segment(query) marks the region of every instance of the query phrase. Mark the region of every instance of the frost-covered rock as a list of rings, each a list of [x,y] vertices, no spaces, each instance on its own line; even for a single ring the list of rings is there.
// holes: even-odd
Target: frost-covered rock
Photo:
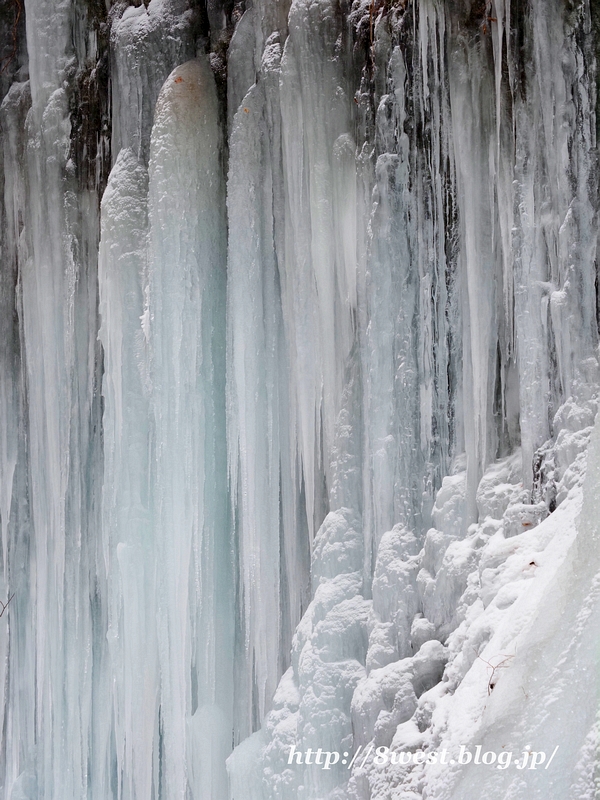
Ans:
[[[511,537],[536,526],[548,515],[548,509],[545,503],[531,504],[517,503],[508,507],[503,516],[503,528],[505,537]]]
[[[521,480],[522,471],[521,454],[518,450],[514,455],[501,460],[495,464],[491,465],[482,478],[477,489],[477,504],[480,522],[488,516],[496,519],[501,520],[508,506],[524,494],[523,486]]]
[[[415,536],[402,526],[398,526],[383,535],[379,545],[372,588],[373,598],[373,619],[369,639],[369,649],[367,657],[367,666],[369,670],[379,667],[408,655],[410,651],[410,627],[414,616],[418,610],[416,579],[418,564],[417,552],[418,546]]]
[[[376,746],[390,745],[398,726],[412,718],[417,706],[417,698],[440,681],[447,658],[444,646],[435,640],[424,644],[414,657],[400,660],[379,669],[372,670],[367,678],[362,681],[357,688],[352,703],[352,711],[355,735],[355,745],[365,745],[373,739]]]
[[[311,577],[315,588],[321,583],[342,574],[361,571],[363,560],[363,537],[360,522],[349,509],[340,509],[339,511],[328,514],[315,538],[313,549],[311,572]]]

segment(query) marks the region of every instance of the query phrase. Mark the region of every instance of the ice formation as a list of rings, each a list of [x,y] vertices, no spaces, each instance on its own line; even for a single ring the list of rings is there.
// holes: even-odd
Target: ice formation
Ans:
[[[597,797],[600,564],[598,544],[600,465],[599,374],[597,77],[600,7],[595,0],[151,0],[147,3],[15,0],[0,17],[1,264],[0,271],[0,602],[1,747],[0,796],[9,800],[453,800]],[[556,751],[549,769],[524,770],[426,760],[428,755],[462,746],[496,752]],[[290,751],[374,752],[377,746],[424,756],[407,763],[289,764]]]

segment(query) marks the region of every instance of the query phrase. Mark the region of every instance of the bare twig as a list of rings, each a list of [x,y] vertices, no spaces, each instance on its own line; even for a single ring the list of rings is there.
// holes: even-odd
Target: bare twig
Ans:
[[[503,656],[502,661],[495,665],[483,658],[479,655],[476,656],[485,663],[492,670],[489,678],[488,685],[488,695],[490,695],[495,686],[497,681],[497,676],[495,679],[495,674],[497,670],[503,667],[510,659],[514,658],[514,654],[504,655],[506,654],[497,654]]]
[[[2,617],[12,599],[13,599],[14,595],[14,594],[10,595],[6,603],[1,602],[0,600],[0,617]]]

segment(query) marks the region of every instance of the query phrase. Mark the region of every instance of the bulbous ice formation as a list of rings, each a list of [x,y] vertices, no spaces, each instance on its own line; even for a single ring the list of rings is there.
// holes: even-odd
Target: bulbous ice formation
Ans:
[[[155,445],[150,484],[156,557],[161,742],[163,765],[160,790],[165,797],[182,798],[188,785],[197,798],[222,796],[226,790],[223,762],[230,746],[233,691],[233,569],[227,499],[224,386],[225,368],[225,216],[218,107],[214,79],[205,58],[184,63],[170,74],[158,98],[151,139],[149,169],[149,250],[144,321],[147,326],[151,415]]]
[[[116,748],[123,798],[142,798],[159,791],[165,797],[181,798],[190,790],[197,799],[226,796],[224,762],[230,747],[232,720],[233,604],[233,567],[227,505],[224,435],[225,241],[224,201],[218,109],[213,76],[205,60],[193,60],[172,71],[159,95],[151,137],[149,169],[128,148],[120,151],[103,198],[100,261],[101,338],[105,354],[103,427],[105,456],[103,527],[111,597],[109,639],[113,670],[119,679],[114,683]],[[156,764],[163,764],[157,779]]]

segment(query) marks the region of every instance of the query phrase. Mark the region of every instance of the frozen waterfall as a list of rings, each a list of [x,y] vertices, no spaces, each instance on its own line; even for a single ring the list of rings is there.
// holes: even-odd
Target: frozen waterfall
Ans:
[[[4,800],[427,800],[597,798],[600,668],[598,661],[600,422],[596,422],[599,388],[598,167],[600,4],[594,0],[125,0],[107,4],[74,0],[10,0],[0,15],[0,256],[0,685],[0,797]],[[544,751],[539,769],[437,759],[462,748],[490,753]],[[327,767],[303,759],[308,750],[335,753]],[[385,751],[406,755],[408,760],[374,758]]]

